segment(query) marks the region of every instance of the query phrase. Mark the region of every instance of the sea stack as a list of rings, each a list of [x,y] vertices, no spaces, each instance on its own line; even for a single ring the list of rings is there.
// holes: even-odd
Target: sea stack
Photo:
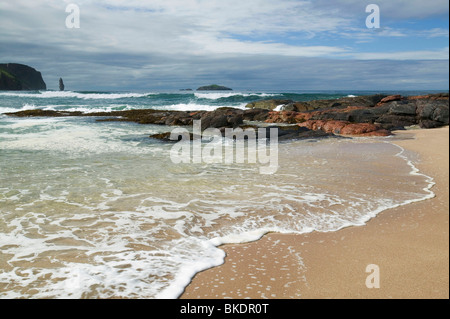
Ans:
[[[64,83],[62,78],[60,78],[59,81],[59,89],[60,91],[64,91],[65,88]]]

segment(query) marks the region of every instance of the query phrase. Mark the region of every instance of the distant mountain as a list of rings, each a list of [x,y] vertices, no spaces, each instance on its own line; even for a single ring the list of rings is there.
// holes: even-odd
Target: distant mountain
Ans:
[[[230,91],[233,89],[227,87],[214,84],[212,85],[199,87],[197,90],[198,91],[221,91],[226,90]]]
[[[21,64],[9,63],[5,64],[0,64],[0,90],[46,90],[46,85],[44,81],[40,72],[33,68],[29,66]]]

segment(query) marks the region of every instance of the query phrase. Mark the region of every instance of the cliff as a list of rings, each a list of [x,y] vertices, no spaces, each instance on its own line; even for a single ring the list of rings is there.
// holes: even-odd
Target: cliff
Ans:
[[[21,64],[9,63],[7,64],[0,64],[0,90],[46,90],[46,85],[44,81],[40,72],[31,67]]]

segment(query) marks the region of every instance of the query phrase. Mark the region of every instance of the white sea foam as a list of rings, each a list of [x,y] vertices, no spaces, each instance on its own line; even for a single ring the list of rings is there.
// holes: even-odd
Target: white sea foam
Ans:
[[[213,111],[221,107],[223,107],[226,105],[213,105],[203,104],[191,103],[183,104],[185,103],[181,103],[179,104],[175,104],[166,106],[156,107],[158,109],[168,110],[183,111]],[[242,103],[242,104],[235,106],[232,107],[236,108],[245,109],[246,103]]]
[[[104,126],[86,126],[52,118],[58,122],[46,122],[30,119],[23,122],[11,122],[13,130],[42,125],[42,131],[13,136],[15,140],[7,141],[10,133],[0,135],[0,148],[6,145],[9,149],[46,150],[67,150],[69,145],[87,157],[67,162],[70,158],[57,156],[54,164],[43,162],[38,153],[26,159],[28,164],[33,158],[38,171],[27,165],[27,179],[22,182],[17,178],[8,178],[11,182],[0,186],[0,225],[7,225],[6,231],[0,233],[1,248],[5,255],[13,256],[6,261],[9,268],[0,272],[0,281],[10,282],[11,289],[0,291],[0,297],[13,298],[27,297],[42,298],[124,297],[129,298],[177,298],[197,272],[223,263],[224,253],[218,246],[231,243],[242,243],[257,240],[268,232],[299,233],[335,231],[345,227],[363,225],[383,210],[435,196],[431,190],[433,183],[431,178],[420,173],[401,147],[399,152],[387,142],[388,153],[401,164],[406,162],[405,176],[400,178],[400,184],[410,177],[417,179],[418,186],[414,193],[405,193],[405,199],[396,199],[398,189],[393,193],[360,191],[349,194],[340,190],[346,187],[347,170],[343,178],[335,173],[334,157],[319,161],[329,147],[336,158],[347,151],[339,149],[350,143],[349,150],[371,141],[326,141],[313,145],[297,142],[280,149],[286,160],[275,178],[268,180],[256,174],[253,168],[246,166],[174,166],[159,152],[154,156],[144,153],[131,162],[124,162],[124,154],[129,154],[136,147],[114,140],[123,134],[129,134],[131,129],[116,128],[112,131]],[[113,149],[120,154],[96,157],[92,163],[89,157]],[[337,192],[322,186],[321,177],[327,186],[334,181],[340,182]],[[364,148],[369,156],[379,156],[374,150]],[[309,162],[310,166],[297,166],[303,161]],[[45,125],[57,125],[52,130],[47,130]],[[11,167],[11,176],[16,176],[16,169]],[[351,171],[353,177],[359,178],[358,172]],[[44,261],[50,263],[49,267],[42,266]],[[7,170],[0,170],[0,174],[7,174]],[[1,168],[9,169],[13,163]]]
[[[216,100],[222,98],[227,98],[235,96],[249,97],[251,96],[266,97],[275,96],[279,94],[261,93],[249,93],[229,92],[217,92],[199,93],[197,92],[193,94],[198,98],[205,99],[209,99]]]
[[[25,103],[20,109],[8,107],[1,107],[0,105],[0,114],[7,113],[11,113],[21,111],[23,111],[37,109],[38,107],[34,104]]]
[[[5,113],[12,113],[22,111],[39,109],[56,111],[79,112],[85,113],[85,114],[101,112],[124,111],[136,109],[140,109],[142,107],[137,107],[126,104],[122,105],[114,104],[97,106],[87,105],[78,105],[69,107],[66,105],[47,105],[25,104],[22,108],[18,109],[16,108],[0,107],[0,114]],[[147,107],[152,109],[176,111],[213,111],[226,105],[215,105],[192,103],[179,103],[181,104],[176,104],[156,106]],[[241,103],[241,104],[233,106],[234,108],[245,109],[246,103]]]
[[[279,111],[282,111],[282,109],[284,105],[279,105],[273,110],[277,112]]]
[[[28,93],[4,92],[0,93],[0,98],[1,96],[12,97],[17,97],[40,98],[75,98],[88,100],[93,99],[115,99],[134,98],[145,97],[150,95],[154,95],[157,93],[84,93],[68,91],[41,91],[38,93]]]
[[[0,146],[2,149],[17,150],[27,150],[53,152],[53,151],[76,155],[91,154],[117,153],[124,152],[130,154],[153,154],[159,152],[161,148],[155,147],[149,148],[137,146],[141,143],[141,139],[122,141],[119,137],[131,134],[127,129],[115,128],[113,132],[110,127],[104,126],[85,125],[72,122],[66,118],[47,118],[15,119],[7,118],[3,124],[3,128],[8,128],[14,130],[14,132],[0,133]],[[148,129],[144,131],[145,127],[137,127],[141,130],[142,138],[146,137],[153,132]]]

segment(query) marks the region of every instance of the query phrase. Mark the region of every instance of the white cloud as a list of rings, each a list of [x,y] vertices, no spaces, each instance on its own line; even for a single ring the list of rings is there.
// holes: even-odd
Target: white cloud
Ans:
[[[352,57],[357,59],[364,60],[449,60],[449,47],[445,48],[440,50],[428,50],[410,51],[388,52],[359,53],[351,54]]]
[[[165,78],[166,83],[182,78],[191,80],[195,77],[210,79],[211,74],[226,74],[231,69],[229,78],[245,77],[244,71],[251,72],[257,69],[249,78],[256,79],[274,64],[285,73],[301,64],[303,69],[310,66],[301,60],[316,57],[356,63],[367,60],[448,60],[448,48],[441,50],[431,50],[422,46],[420,41],[416,41],[417,49],[408,52],[400,48],[395,52],[390,47],[390,52],[362,53],[358,44],[384,38],[435,38],[448,36],[448,30],[443,27],[420,31],[404,28],[392,28],[386,25],[377,32],[363,27],[366,15],[364,2],[357,0],[282,0],[275,1],[261,0],[88,0],[0,0],[0,55],[9,62],[31,62],[37,66],[42,65],[50,71],[44,73],[57,80],[51,82],[57,83],[58,73],[74,74],[79,70],[80,74],[72,77],[87,86],[97,78],[114,81],[111,86],[122,86],[130,81],[148,79]],[[378,0],[383,15],[393,18],[427,17],[448,12],[448,3],[438,0],[422,1]],[[68,3],[76,3],[81,9],[81,29],[66,29],[65,22],[67,15],[65,8]],[[331,71],[324,75],[325,68],[311,67],[310,72],[316,72],[317,82],[330,81],[333,70],[333,63],[328,61],[326,65]],[[226,67],[218,67],[217,61],[227,61]],[[252,62],[258,57],[263,61],[255,66]],[[377,51],[383,51],[382,47],[377,47]],[[97,74],[100,68],[104,74]],[[274,70],[272,76],[277,76]]]
[[[347,16],[355,16],[366,17],[365,9],[367,5],[373,3],[379,6],[382,19],[388,19],[392,20],[399,19],[420,19],[438,16],[448,16],[449,10],[449,5],[448,0],[376,0],[371,1],[351,0],[315,0],[314,3],[321,8],[327,6],[331,8],[334,8]]]
[[[449,31],[448,29],[438,28],[432,28],[434,29],[426,30],[422,31],[417,33],[417,35],[426,37],[431,38],[444,37],[448,38],[449,36]]]

